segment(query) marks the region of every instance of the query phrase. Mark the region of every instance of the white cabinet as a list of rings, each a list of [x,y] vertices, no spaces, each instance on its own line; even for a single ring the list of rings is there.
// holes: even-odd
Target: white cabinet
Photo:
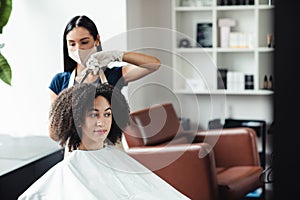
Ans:
[[[172,0],[172,29],[174,30],[172,39],[173,47],[173,56],[172,61],[174,69],[173,72],[173,90],[178,93],[216,94],[221,93],[247,95],[268,95],[273,93],[272,89],[264,89],[264,77],[266,76],[268,80],[274,76],[273,74],[274,38],[274,26],[273,22],[274,6],[267,0],[180,0]],[[227,33],[227,37],[221,36],[221,29],[219,26],[219,19],[234,21],[234,25],[230,27],[230,34]],[[221,78],[218,69],[227,69],[227,79],[224,83],[225,90],[218,86],[218,78]],[[245,89],[245,75],[249,75],[253,77],[253,89]],[[273,39],[268,47],[267,35],[271,35]],[[224,47],[224,41],[221,45],[221,39],[227,38],[228,46]],[[199,31],[199,23],[204,28]],[[205,47],[198,46],[200,41]],[[223,29],[223,35],[227,29]],[[232,5],[223,5],[228,3]]]

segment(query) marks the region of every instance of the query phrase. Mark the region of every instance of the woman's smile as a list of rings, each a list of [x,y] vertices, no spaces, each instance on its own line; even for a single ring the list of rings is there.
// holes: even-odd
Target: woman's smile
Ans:
[[[104,129],[100,129],[98,130],[94,130],[95,133],[99,135],[105,135],[107,132],[108,131]]]

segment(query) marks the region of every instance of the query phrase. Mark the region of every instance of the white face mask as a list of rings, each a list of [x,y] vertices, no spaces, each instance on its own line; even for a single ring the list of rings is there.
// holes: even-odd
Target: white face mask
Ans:
[[[86,67],[86,63],[88,59],[89,59],[91,55],[97,52],[97,47],[95,46],[91,48],[86,50],[76,49],[78,50],[72,51],[68,50],[69,57],[70,57],[79,64],[80,64]]]

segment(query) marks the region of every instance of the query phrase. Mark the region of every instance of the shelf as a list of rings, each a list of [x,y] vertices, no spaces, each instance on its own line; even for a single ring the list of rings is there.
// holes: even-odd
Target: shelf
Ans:
[[[260,10],[269,10],[274,9],[274,5],[257,5],[259,6],[253,5],[246,5],[228,6],[223,6],[220,5],[216,6],[206,6],[199,7],[193,6],[187,7],[189,6],[183,7],[185,6],[179,6],[175,8],[175,10],[180,12],[197,11],[210,11],[214,9],[219,10],[217,11],[222,11],[222,10],[226,11],[237,10],[253,10],[256,8],[258,8]]]
[[[181,53],[204,53],[211,52],[214,50],[211,48],[199,48],[195,47],[193,48],[176,48],[175,51]]]
[[[252,48],[219,48],[221,47],[217,48],[217,52],[238,52],[236,53],[241,52],[254,52],[254,49]]]
[[[217,9],[219,11],[224,11],[239,10],[254,10],[255,6],[253,5],[241,5],[237,6],[217,6],[216,10]]]
[[[274,6],[273,5],[269,6],[271,5],[260,5],[259,4],[258,9],[263,10],[275,9],[274,8]]]
[[[240,95],[269,95],[274,93],[271,91],[261,90],[264,84],[264,76],[270,77],[274,77],[273,68],[274,64],[273,59],[275,49],[267,47],[267,38],[268,34],[272,35],[274,40],[274,25],[273,21],[274,5],[268,5],[269,0],[254,0],[254,5],[220,5],[222,0],[216,0],[212,1],[213,5],[206,7],[198,7],[194,6],[188,7],[180,7],[180,0],[173,0],[172,28],[183,35],[178,34],[174,34],[173,43],[174,50],[173,61],[174,70],[173,77],[173,86],[176,92],[183,94],[213,94]],[[248,75],[252,75],[253,79],[252,83],[254,90],[250,91],[218,91],[219,76],[217,68],[227,69],[226,73],[232,72],[229,77],[231,80],[226,79],[227,82],[241,82],[241,74]],[[202,76],[208,87],[213,90],[212,92],[206,91],[198,91],[194,92],[185,90],[186,79],[200,79]],[[226,29],[222,34],[219,24],[219,19],[232,19],[234,21],[227,20],[223,20],[223,23],[231,24],[230,30]],[[178,48],[181,39],[185,39],[189,39],[192,47],[188,48]],[[198,22],[211,23],[211,28],[207,29],[197,29]],[[212,44],[210,48],[196,48],[195,41]],[[225,46],[238,47],[236,48],[224,48]],[[224,41],[224,35],[228,37]],[[248,47],[246,48],[237,48],[239,47]],[[200,76],[197,72],[201,72]]]
[[[212,9],[212,7],[176,7],[175,10],[181,12],[196,11],[211,11]]]
[[[258,51],[261,52],[274,52],[274,48],[262,47],[260,47]]]
[[[175,48],[176,52],[189,53],[200,53],[213,52],[213,48],[202,48],[193,47],[189,48]],[[242,52],[240,53],[247,52],[254,52],[254,49],[252,48],[221,48],[219,47],[215,50],[218,52],[233,52],[237,53]],[[275,50],[273,48],[269,48],[265,47],[267,48],[259,48],[259,51],[262,52],[271,52]]]
[[[176,90],[173,92],[180,94],[197,94],[210,95],[208,94],[217,95],[252,95],[272,95],[274,92],[271,90],[251,90],[237,91],[219,90],[213,90],[209,91],[205,90],[198,91],[194,91],[182,89],[183,90],[178,89],[180,90]]]
[[[214,8],[219,11],[223,11],[240,10],[253,10],[256,8],[258,8],[260,10],[269,10],[274,9],[274,6],[264,5],[258,5],[260,6],[252,5],[246,5],[228,6],[223,6],[219,5],[219,6],[206,6],[199,7],[193,6],[187,7],[189,6],[183,7],[185,6],[179,6],[175,8],[176,11],[181,12],[198,11],[212,11]]]
[[[264,119],[268,123],[273,122],[273,101],[274,91],[261,89],[265,87],[277,86],[274,70],[275,43],[273,41],[278,37],[275,33],[274,24],[274,6],[267,5],[273,0],[256,0],[248,1],[250,5],[243,5],[229,6],[221,5],[222,0],[212,0],[210,6],[196,6],[204,4],[191,4],[196,1],[191,0],[189,4],[181,0],[157,1],[143,1],[136,0],[127,2],[132,6],[128,13],[131,21],[127,25],[132,29],[143,26],[149,26],[167,28],[170,32],[166,35],[162,35],[161,42],[157,43],[157,38],[141,34],[141,39],[129,43],[128,49],[134,49],[139,46],[143,46],[146,39],[158,45],[159,49],[170,48],[170,56],[166,56],[164,51],[155,53],[160,58],[171,68],[163,74],[171,79],[166,82],[168,88],[176,95],[171,98],[164,96],[159,96],[142,101],[133,102],[135,107],[140,107],[169,100],[173,102],[181,117],[190,119],[191,125],[204,129],[208,128],[209,121],[213,118],[225,118],[229,116],[235,118],[256,119]],[[219,25],[219,19],[230,19],[234,20],[222,20],[223,25],[231,26],[228,35],[228,29],[221,29]],[[272,48],[268,48],[268,34],[273,35],[271,44]],[[266,86],[265,75],[272,85]],[[245,85],[253,90],[244,90]],[[131,93],[137,85],[132,85]],[[223,91],[224,86],[229,89]],[[153,12],[155,20],[148,20],[153,18]],[[146,11],[141,15],[141,10]],[[204,26],[207,22],[210,26]],[[232,48],[222,48],[226,46]]]

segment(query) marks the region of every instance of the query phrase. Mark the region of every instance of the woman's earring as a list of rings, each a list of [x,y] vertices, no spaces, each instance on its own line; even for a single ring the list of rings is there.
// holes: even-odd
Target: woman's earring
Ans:
[[[102,51],[101,41],[97,47],[96,45],[97,51],[97,52]]]

